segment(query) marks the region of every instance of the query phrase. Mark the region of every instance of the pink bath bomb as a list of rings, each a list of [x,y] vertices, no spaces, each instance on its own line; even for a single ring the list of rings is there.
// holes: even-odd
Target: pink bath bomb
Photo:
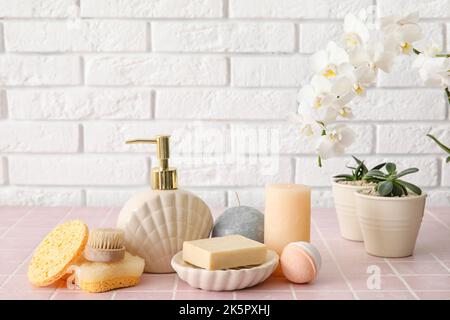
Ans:
[[[281,269],[285,277],[290,281],[296,283],[307,283],[313,281],[317,275],[321,265],[321,259],[319,251],[311,244],[307,242],[294,242],[289,244],[284,248],[280,258]]]

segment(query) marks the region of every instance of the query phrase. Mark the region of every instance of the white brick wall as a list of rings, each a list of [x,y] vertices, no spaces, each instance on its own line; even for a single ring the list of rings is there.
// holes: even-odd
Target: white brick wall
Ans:
[[[13,4],[10,0],[0,0],[0,17],[5,18],[15,18],[22,17],[29,18],[33,17],[37,18],[44,17],[55,18],[68,17],[70,12],[69,9],[77,3],[77,0],[15,0]]]
[[[247,53],[262,52],[293,52],[295,48],[295,29],[293,23],[235,22],[237,23],[209,22],[195,23],[187,22],[157,22],[152,25],[152,49],[156,52],[243,52]]]
[[[0,55],[0,85],[5,86],[30,86],[47,85],[51,86],[70,85],[79,85],[81,82],[81,60],[79,56],[43,55],[39,56],[6,54]]]
[[[161,90],[156,92],[156,106],[155,117],[163,119],[247,119],[285,119],[290,113],[295,112],[297,108],[296,97],[296,90],[252,90],[217,89],[211,90]]]
[[[49,89],[45,89],[7,90],[7,98],[10,118],[18,120],[66,120],[113,119],[151,119],[152,101],[151,90],[147,89],[140,90],[128,89],[91,89],[79,87],[81,88]]]
[[[73,27],[65,21],[60,20],[51,22],[33,21],[16,21],[4,23],[4,38],[6,50],[10,52],[114,52],[143,52],[146,48],[146,23],[142,21],[89,20],[80,22],[79,26]]]
[[[0,205],[120,206],[132,193],[147,187],[150,164],[155,164],[154,147],[146,145],[125,145],[124,140],[164,133],[172,134],[173,165],[179,168],[180,185],[197,193],[211,206],[236,205],[235,190],[239,193],[241,204],[264,206],[264,185],[270,182],[297,182],[313,186],[313,206],[333,206],[329,179],[351,161],[349,156],[325,161],[323,169],[317,168],[313,143],[299,135],[297,124],[288,121],[289,115],[297,110],[297,90],[309,79],[309,54],[324,47],[329,40],[339,40],[344,14],[375,4],[379,14],[404,14],[418,9],[424,19],[421,24],[427,38],[450,50],[450,2],[445,0],[78,0],[0,0]],[[450,206],[450,164],[446,164],[443,154],[425,135],[431,133],[450,143],[450,111],[443,92],[437,88],[426,88],[418,81],[416,71],[410,69],[411,59],[403,58],[390,75],[380,74],[377,84],[355,108],[355,118],[350,124],[357,134],[357,141],[348,151],[373,164],[383,160],[396,161],[400,167],[418,166],[421,172],[411,179],[429,192],[429,205]]]
[[[147,55],[129,55],[99,56],[91,55],[85,58],[86,80],[87,84],[92,85],[104,85],[121,86],[126,85],[147,86],[151,85],[162,86],[214,86],[225,85],[227,81],[227,65],[225,57],[199,56],[171,55],[145,54]]]
[[[79,126],[74,123],[65,124],[59,123],[19,122],[20,123],[1,121],[0,124],[0,152],[11,153],[34,153],[38,152],[45,153],[49,153],[53,152],[58,153],[77,152],[79,148]]]
[[[162,1],[158,0],[94,0],[81,0],[81,15],[84,17],[120,17],[143,18],[219,18],[223,16],[223,0],[166,0]]]

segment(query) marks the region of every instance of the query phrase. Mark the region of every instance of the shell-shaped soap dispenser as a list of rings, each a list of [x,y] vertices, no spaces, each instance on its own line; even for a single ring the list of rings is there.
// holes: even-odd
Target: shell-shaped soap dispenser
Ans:
[[[145,261],[145,272],[152,273],[170,273],[174,271],[171,265],[171,258],[181,250],[184,241],[199,239],[208,237],[214,224],[210,209],[199,197],[192,193],[178,188],[177,183],[177,172],[175,168],[170,168],[168,163],[169,155],[169,135],[162,135],[150,140],[137,140],[127,141],[127,143],[144,143],[157,144],[157,157],[159,161],[159,166],[151,169],[151,184],[152,188],[139,193],[131,197],[121,210],[117,223],[117,227],[123,229],[126,249],[135,255],[142,257]]]

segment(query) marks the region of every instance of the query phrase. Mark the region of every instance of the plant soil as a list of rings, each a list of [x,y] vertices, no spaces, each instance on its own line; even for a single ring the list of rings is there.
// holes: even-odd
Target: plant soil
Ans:
[[[357,186],[362,186],[366,187],[375,186],[376,184],[372,182],[368,182],[364,180],[358,180],[354,181],[338,181],[337,183],[346,185]]]

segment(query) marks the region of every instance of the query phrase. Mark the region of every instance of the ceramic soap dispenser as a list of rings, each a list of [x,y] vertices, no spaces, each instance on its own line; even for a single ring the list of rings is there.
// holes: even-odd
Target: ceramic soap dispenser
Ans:
[[[123,229],[126,250],[145,259],[145,272],[152,273],[167,273],[174,272],[171,266],[171,258],[182,249],[184,241],[200,239],[209,237],[213,224],[213,219],[209,207],[198,197],[192,193],[178,188],[177,169],[169,167],[169,136],[162,135],[150,140],[139,140],[127,141],[127,143],[145,143],[156,144],[159,166],[151,169],[151,184],[152,188],[134,195],[126,202],[119,215],[117,227]]]

